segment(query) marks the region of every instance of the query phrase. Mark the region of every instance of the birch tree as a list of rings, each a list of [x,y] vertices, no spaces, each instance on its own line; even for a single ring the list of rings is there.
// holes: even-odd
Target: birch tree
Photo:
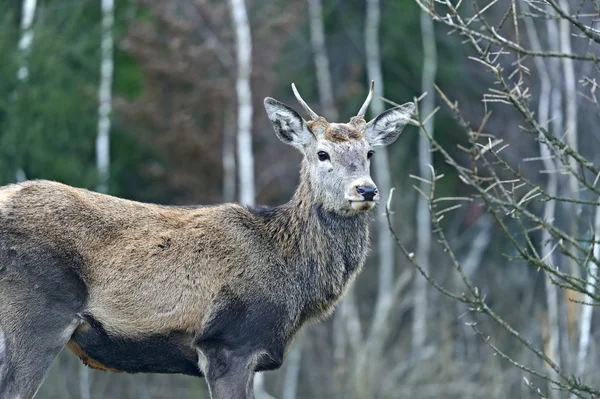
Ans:
[[[582,310],[580,325],[579,338],[579,343],[577,355],[577,374],[582,377],[586,369],[586,364],[591,334],[592,317],[594,306],[584,306]],[[593,245],[593,255],[596,259],[600,259],[600,243],[598,239],[600,236],[600,206],[598,206],[595,213],[592,235],[595,241]],[[594,261],[589,261],[588,264],[587,282],[586,287],[587,291],[594,295],[596,294],[596,286],[595,281],[598,274],[598,265]],[[575,399],[575,394],[570,397]]]
[[[319,97],[321,105],[323,109],[323,114],[328,121],[333,122],[337,121],[338,113],[334,103],[331,74],[329,63],[329,59],[326,48],[323,17],[321,0],[309,0],[308,3],[310,32],[311,41],[317,78]]]
[[[98,111],[98,120],[96,146],[96,161],[98,177],[97,191],[103,193],[107,193],[110,174],[110,129],[111,125],[110,114],[112,107],[112,87],[114,63],[113,56],[113,36],[114,14],[114,0],[102,0],[102,24],[100,85],[98,93],[99,106]]]
[[[546,303],[548,311],[547,323],[548,335],[548,355],[560,366],[560,338],[559,315],[559,303],[557,287],[553,284],[549,276],[545,276],[544,280],[546,293]],[[538,104],[538,123],[542,126],[549,127],[551,110],[553,109],[562,116],[562,111],[555,109],[561,106],[556,97],[550,96],[553,90],[562,91],[560,87],[553,89],[551,76],[543,59],[535,57],[534,61],[540,80],[540,100]],[[548,264],[557,265],[553,249],[552,236],[548,230],[543,230],[540,243],[542,250],[542,256],[547,260]],[[557,169],[549,148],[544,142],[543,136],[539,140],[540,157],[543,162],[545,170],[552,171]],[[525,19],[525,26],[532,48],[541,53],[542,49],[534,23],[529,19]],[[556,196],[558,191],[558,179],[556,173],[549,173],[546,188],[547,193],[552,196]],[[545,220],[550,221],[555,220],[556,206],[555,201],[547,201],[544,206],[543,216]],[[556,29],[555,20],[547,25],[549,36],[556,35]],[[547,372],[555,376],[554,370],[547,366]],[[551,391],[554,398],[559,397],[557,392]]]
[[[252,52],[252,45],[250,28],[248,20],[246,6],[243,0],[230,0],[230,6],[235,34],[235,42],[237,61],[236,93],[237,97],[237,153],[239,184],[240,190],[239,197],[242,204],[250,206],[254,205],[255,199],[254,166],[251,131],[253,111],[250,78],[251,78],[252,62],[251,56]]]
[[[29,69],[27,61],[27,57],[30,51],[34,36],[33,25],[33,21],[35,16],[37,5],[37,0],[23,0],[21,18],[21,34],[18,46],[21,56],[21,64],[18,70],[18,80],[22,82],[27,80],[29,73]]]
[[[425,95],[420,104],[420,116],[428,119],[424,126],[429,135],[434,135],[434,118],[432,114],[434,110],[434,84],[437,67],[437,57],[433,22],[423,10],[420,14],[421,33],[423,48],[423,62],[421,90]],[[428,298],[427,294],[428,288],[426,280],[420,276],[416,276],[413,312],[414,316],[412,340],[414,353],[420,353],[425,343],[427,332]],[[429,256],[431,244],[431,222],[428,208],[427,197],[418,196],[416,221],[417,235],[416,258],[425,271],[429,271]],[[427,135],[422,132],[419,138],[419,171],[422,178],[428,180],[431,176],[433,161],[430,149],[430,143]],[[429,192],[429,185],[421,180],[420,185],[421,191],[425,193]]]
[[[573,59],[566,57],[561,59],[565,94],[565,115],[566,141],[571,149],[578,152],[577,105],[578,96],[577,93],[576,80]],[[561,18],[558,23],[559,27],[560,44],[559,47],[561,53],[568,54],[572,54],[571,37],[571,22],[565,18]],[[578,197],[578,183],[575,176],[569,174],[569,191],[568,195],[572,198]],[[577,206],[573,203],[570,208],[573,215],[571,219],[571,235],[577,235]],[[569,0],[560,0],[559,3],[563,11],[568,14],[570,13],[569,4]],[[578,274],[578,269],[575,262],[571,262],[571,273]],[[576,160],[570,159],[570,165],[572,169],[577,167]]]
[[[235,200],[236,182],[236,170],[235,147],[236,136],[235,129],[236,124],[233,118],[233,113],[228,111],[225,116],[222,157],[223,175],[223,202],[231,202]]]
[[[18,48],[21,55],[21,60],[17,75],[18,81],[21,83],[25,83],[29,76],[28,55],[29,55],[34,36],[33,23],[37,7],[37,0],[23,0],[22,7],[20,28],[21,30]],[[15,177],[17,183],[28,179],[22,166],[17,166]]]
[[[554,133],[558,135],[565,135],[565,141],[573,151],[579,151],[578,138],[577,107],[578,98],[576,78],[573,59],[567,57],[560,60],[562,68],[559,79],[564,82],[565,118],[564,131]],[[577,333],[573,332],[573,337],[569,337],[569,324],[576,330],[578,315],[576,304],[566,300],[571,299],[578,301],[582,301],[581,295],[574,291],[570,290],[561,295],[557,292],[557,298],[566,297],[561,308],[567,310],[558,313],[559,326],[563,336],[559,343],[563,362],[570,362],[569,338],[576,342]],[[572,34],[570,21],[565,18],[561,18],[558,23],[559,37],[559,52],[567,54],[572,54],[571,38]],[[571,213],[569,229],[570,235],[574,237],[579,235],[578,226],[578,218],[581,207],[575,203],[565,204],[567,211]],[[579,199],[579,183],[575,174],[568,174],[568,185],[567,196],[574,199]],[[567,259],[567,266],[571,274],[577,277],[581,276],[580,268],[574,260]],[[560,0],[558,5],[567,14],[571,13],[568,0]],[[579,167],[573,158],[569,158],[569,167],[573,170]],[[567,318],[570,314],[572,322],[568,323]]]

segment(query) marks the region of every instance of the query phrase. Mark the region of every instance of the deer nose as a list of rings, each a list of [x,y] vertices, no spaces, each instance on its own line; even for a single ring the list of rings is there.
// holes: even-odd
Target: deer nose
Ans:
[[[373,201],[374,197],[377,195],[378,191],[376,186],[372,185],[373,186],[357,186],[356,189],[357,193],[362,196],[365,201]]]

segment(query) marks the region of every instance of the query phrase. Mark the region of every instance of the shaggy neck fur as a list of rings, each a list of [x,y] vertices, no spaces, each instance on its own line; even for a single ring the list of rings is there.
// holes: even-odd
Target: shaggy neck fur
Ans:
[[[303,161],[300,183],[293,197],[288,203],[278,207],[261,210],[267,233],[284,261],[287,270],[297,278],[297,284],[309,300],[302,312],[302,319],[327,316],[344,293],[348,285],[361,268],[365,260],[368,247],[368,227],[369,215],[363,212],[352,216],[344,216],[324,208],[323,203],[319,202],[311,185],[305,164]]]

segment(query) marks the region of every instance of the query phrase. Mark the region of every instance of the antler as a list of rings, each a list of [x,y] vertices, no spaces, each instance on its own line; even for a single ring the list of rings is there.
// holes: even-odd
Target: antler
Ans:
[[[311,118],[311,120],[315,121],[319,119],[319,117],[306,103],[302,98],[299,93],[294,83],[291,84],[294,93],[297,100],[302,106],[307,113],[308,113]]]
[[[369,93],[365,101],[359,111],[357,115],[357,117],[364,118],[365,115],[368,107],[372,98],[374,91],[374,80],[372,80],[371,83]]]

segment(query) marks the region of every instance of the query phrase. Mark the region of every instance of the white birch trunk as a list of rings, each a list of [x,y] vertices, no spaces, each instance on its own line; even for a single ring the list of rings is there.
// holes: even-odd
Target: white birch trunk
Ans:
[[[566,126],[568,133],[568,144],[573,150],[578,151],[577,112],[577,103],[576,82],[573,64],[573,60],[567,58],[563,60],[563,67],[565,76],[566,108]],[[586,359],[589,347],[593,306],[584,305],[580,316],[579,341],[579,345],[577,357],[577,375],[582,379],[586,368]],[[570,23],[563,18],[560,23],[561,37],[561,51],[571,53],[571,40]],[[597,273],[598,267],[594,261],[588,262],[587,281],[586,288],[591,294],[595,294],[595,281],[597,281]],[[594,236],[595,240],[600,240],[600,207],[598,207],[595,214],[594,229]],[[578,198],[578,183],[574,175],[570,175],[570,189],[572,198]],[[594,242],[593,249],[593,255],[597,260],[600,256],[600,244]],[[569,14],[569,8],[568,1],[561,0],[560,3],[562,9]],[[576,168],[576,162],[571,157],[570,161],[571,167]],[[577,217],[574,213],[571,220],[576,221]],[[577,233],[575,223],[572,233]],[[591,298],[584,298],[584,303],[586,300],[591,302]],[[574,206],[575,214],[578,207]]]
[[[548,59],[548,65],[549,69],[548,74],[552,83],[550,96],[551,102],[550,107],[552,120],[547,129],[555,135],[562,136],[563,132],[564,118],[562,107],[562,77],[560,71],[560,59]],[[560,52],[559,43],[559,38],[557,22],[549,18],[546,23],[548,42],[551,52]]]
[[[564,71],[566,99],[566,112],[567,116],[566,125],[569,139],[568,140],[570,145],[574,151],[578,151],[577,138],[577,103],[576,82],[574,68],[572,59],[568,57],[563,57],[562,62]],[[561,17],[559,26],[560,28],[560,51],[567,54],[572,54],[571,43],[571,22]],[[569,15],[569,2],[566,0],[560,0],[560,4],[565,13]]]
[[[101,68],[100,85],[98,93],[99,104],[96,146],[96,161],[98,180],[96,191],[103,193],[107,193],[110,173],[110,130],[111,124],[110,115],[112,107],[112,89],[114,62],[113,57],[113,36],[114,14],[114,0],[102,0],[102,30],[101,53]]]
[[[548,312],[548,355],[560,368],[564,359],[562,354],[567,352],[566,343],[562,343],[563,337],[562,331],[566,337],[567,330],[561,308],[560,292],[547,275],[545,281],[546,297]],[[549,64],[550,106],[550,111],[546,120],[551,119],[548,129],[553,135],[561,137],[564,133],[563,90],[562,83],[564,79],[560,67],[560,59],[549,59]],[[548,40],[551,51],[560,53],[559,42],[559,30],[557,21],[549,19],[546,24]],[[546,192],[550,195],[558,195],[558,176],[549,173]],[[544,216],[548,220],[555,220],[556,206],[554,200],[545,205]],[[556,170],[556,164],[549,158],[544,163],[544,168],[548,170]],[[550,264],[558,266],[555,256],[551,256],[546,259]],[[541,242],[547,242],[551,238],[549,232],[544,232]],[[561,397],[558,391],[551,389],[551,398],[555,399]],[[547,365],[548,374],[556,377],[555,372]],[[550,249],[550,244],[546,244],[543,252],[547,253]],[[540,151],[549,151],[543,154],[550,156],[549,149],[540,149]]]
[[[236,92],[237,96],[237,140],[238,172],[240,188],[240,203],[249,206],[255,205],[254,163],[252,145],[252,118],[253,112],[250,79],[252,66],[251,61],[252,45],[250,28],[248,20],[246,6],[244,0],[230,0],[230,5],[235,35],[237,62]]]
[[[21,57],[20,65],[17,73],[17,77],[20,82],[26,81],[29,75],[29,71],[27,57],[30,51],[34,36],[34,32],[32,27],[37,7],[37,0],[23,0],[22,6],[21,21],[20,27],[21,31],[18,46]],[[15,175],[16,182],[21,182],[27,179],[24,169],[18,166]]]
[[[373,98],[371,103],[372,115],[378,115],[384,111],[384,105],[381,98],[384,91],[379,42],[380,8],[380,0],[367,0],[367,4],[365,28],[365,41],[368,81],[375,80],[375,88]],[[387,219],[382,205],[377,210],[377,243],[379,263],[378,293],[377,297],[376,308],[380,306],[391,291],[394,277],[394,245],[388,227]],[[387,149],[383,147],[377,149],[372,162],[378,187],[381,197],[380,204],[386,204],[391,188],[391,180]]]
[[[566,129],[567,133],[566,138],[568,144],[574,151],[578,151],[577,113],[577,103],[576,80],[573,62],[571,58],[565,57],[561,59],[563,70],[565,86],[566,120]],[[567,54],[572,54],[571,41],[571,22],[564,18],[561,18],[559,23],[560,39],[560,52]],[[578,184],[577,179],[573,174],[569,174],[569,188],[572,198],[578,198]],[[560,5],[566,14],[569,14],[569,0],[560,0]],[[570,166],[576,171],[577,163],[573,158],[569,158]],[[572,220],[576,219],[574,214]]]
[[[595,307],[588,305],[583,305],[580,323],[580,329],[579,346],[577,360],[577,376],[582,379],[586,368],[586,360],[590,341],[591,325],[593,309]],[[598,267],[596,263],[592,261],[589,261],[586,288],[592,295],[595,294],[595,282],[597,281],[598,273]],[[597,241],[593,245],[593,254],[596,259],[600,259],[600,244],[597,242],[600,238],[600,207],[597,207],[595,215],[593,238]],[[588,298],[586,302],[592,302],[592,298]],[[573,399],[576,396],[572,395]]]
[[[548,311],[548,336],[549,340],[548,345],[548,355],[556,364],[561,365],[560,346],[560,333],[559,308],[559,295],[557,287],[553,284],[549,276],[545,274],[545,281],[546,299]],[[551,253],[553,244],[551,234],[547,229],[543,229],[541,238],[542,242],[542,258],[546,258],[546,263],[552,267],[556,267],[555,256]],[[544,160],[544,168],[547,170],[553,170],[554,164],[549,150],[540,138],[540,152],[541,156]],[[558,189],[557,175],[549,172],[546,193],[551,196],[556,196]],[[555,218],[555,201],[547,201],[544,207],[544,220],[551,223]],[[560,397],[558,391],[550,388],[551,397],[556,398]],[[546,364],[547,371],[555,376],[554,370]],[[540,120],[542,115],[548,115],[547,112],[539,112]],[[546,102],[545,100],[540,102],[540,109]]]
[[[563,71],[563,77],[565,85],[565,101],[566,117],[565,121],[566,133],[565,139],[570,148],[577,152],[578,148],[577,113],[577,103],[576,80],[573,62],[571,58],[566,57],[561,60]],[[560,52],[567,54],[572,54],[571,41],[571,23],[565,18],[559,19],[560,48]],[[578,180],[574,173],[578,173],[578,166],[575,158],[569,157],[569,164],[573,171],[568,175],[569,183],[568,194],[570,198],[579,199]],[[574,203],[566,204],[567,212],[570,212],[569,223],[569,234],[573,237],[579,237],[578,224],[580,206]],[[578,314],[577,309],[573,303],[564,303],[567,308],[567,315],[571,314],[575,316],[575,322],[571,325],[572,329],[567,326],[563,344],[566,345],[573,340],[577,333],[576,331],[571,332],[576,329]],[[581,277],[580,269],[577,263],[574,259],[568,258],[569,272],[577,278]],[[569,6],[570,0],[559,0],[559,4],[566,14],[570,15]],[[563,347],[563,360],[566,364],[570,363],[570,351]],[[574,298],[577,300],[583,299],[580,293],[575,292]],[[572,252],[576,252],[573,244],[568,245]]]
[[[308,2],[310,33],[318,84],[320,102],[323,109],[323,114],[328,121],[332,122],[336,122],[338,115],[337,109],[335,108],[329,63],[325,42],[324,25],[322,14],[322,7],[321,0],[309,0]]]
[[[551,119],[550,130],[554,136],[563,138],[565,132],[565,117],[563,109],[563,87],[565,78],[561,70],[561,63],[560,59],[549,59],[548,62],[551,85],[551,101],[549,118]],[[568,360],[570,351],[568,334],[569,330],[567,318],[569,307],[573,305],[565,302],[566,293],[561,290],[554,290],[556,295],[556,312],[557,324],[552,327],[555,331],[551,331],[558,346],[557,357],[555,361],[559,364]],[[547,41],[552,52],[560,52],[560,38],[558,22],[554,19],[548,19],[546,23],[547,25]],[[574,263],[568,258],[564,261],[570,272],[577,276],[579,273]],[[574,211],[570,203],[561,203],[567,213]],[[568,187],[563,195],[567,196],[571,195],[571,182],[569,177]],[[563,186],[557,180],[557,192]],[[556,266],[559,267],[560,261],[558,258]],[[571,230],[571,226],[567,229]]]
[[[551,75],[546,67],[545,60],[539,57],[533,57],[539,75],[541,84],[538,108],[538,123],[550,130],[549,122],[550,115],[560,117],[558,123],[562,124],[561,97],[561,88],[553,87]],[[560,366],[560,335],[558,290],[547,275],[544,277],[548,314],[548,356]],[[553,245],[552,236],[547,229],[543,229],[540,246],[542,250],[542,256],[549,265],[555,267],[555,255],[551,253]],[[556,166],[551,152],[541,134],[539,140],[539,149],[545,170],[555,170]],[[533,50],[540,52],[542,48],[534,24],[526,18],[525,25]],[[558,179],[556,173],[549,173],[545,191],[552,196],[557,195],[558,185]],[[553,223],[555,216],[556,201],[547,201],[544,206],[544,220]],[[553,21],[547,24],[548,36],[550,40],[557,33],[555,21]],[[559,393],[549,385],[549,391],[552,398],[559,398]],[[549,375],[556,376],[554,370],[546,364],[545,366]],[[559,128],[554,120],[553,129]]]
[[[21,22],[21,34],[18,46],[21,56],[21,64],[18,70],[18,80],[23,81],[29,77],[29,70],[26,58],[30,50],[34,35],[32,27],[37,5],[37,0],[23,0]]]
[[[226,118],[224,127],[222,160],[223,172],[223,202],[231,202],[235,200],[236,182],[236,169],[235,146],[235,142],[236,138],[235,129],[236,124],[233,119],[233,115],[228,111],[225,118]]]
[[[420,105],[420,118],[427,118],[434,110],[434,84],[437,67],[437,55],[435,43],[435,36],[433,22],[426,12],[421,11],[420,16],[421,31],[424,55],[422,77],[422,91],[427,93]],[[419,273],[415,277],[415,290],[413,311],[414,315],[412,337],[413,353],[420,353],[426,341],[427,333],[428,295],[428,283]],[[428,200],[419,195],[417,205],[417,218],[416,223],[417,233],[416,260],[425,271],[429,271],[429,256],[431,244],[431,221],[428,206]],[[429,180],[431,172],[430,165],[433,165],[429,139],[422,131],[419,140],[419,172],[422,177]],[[425,128],[428,134],[434,135],[434,120],[432,116],[426,123]],[[431,188],[425,183],[421,183],[421,190],[427,194]]]

